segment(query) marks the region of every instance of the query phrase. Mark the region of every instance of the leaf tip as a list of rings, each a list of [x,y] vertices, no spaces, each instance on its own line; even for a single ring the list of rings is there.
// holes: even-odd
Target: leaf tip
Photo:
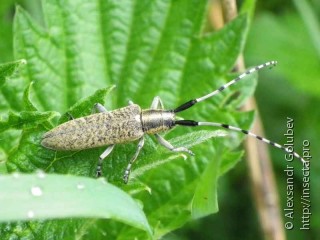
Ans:
[[[23,7],[18,4],[16,4],[15,7],[15,14],[20,14],[24,12],[24,9],[22,8]]]

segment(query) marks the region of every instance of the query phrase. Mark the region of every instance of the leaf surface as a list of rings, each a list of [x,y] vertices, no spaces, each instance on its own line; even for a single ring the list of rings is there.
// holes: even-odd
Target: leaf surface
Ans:
[[[108,110],[124,107],[130,100],[147,109],[155,96],[160,96],[167,109],[172,109],[187,101],[204,95],[216,89],[235,76],[228,74],[243,47],[248,26],[247,15],[242,15],[217,32],[209,33],[202,32],[206,16],[207,1],[155,1],[95,1],[84,2],[79,0],[71,1],[43,0],[44,25],[40,25],[20,7],[17,8],[14,31],[15,39],[15,58],[26,58],[29,64],[19,77],[14,79],[16,84],[9,80],[3,90],[12,97],[5,100],[4,108],[13,109],[19,112],[32,111],[39,114],[45,111],[56,111],[62,113],[59,123],[67,121],[69,113],[75,118],[90,114],[93,104],[97,102],[104,104]],[[225,132],[211,128],[194,129],[178,127],[163,136],[175,146],[186,146],[196,153],[195,157],[170,152],[158,145],[153,137],[146,136],[145,146],[133,167],[128,186],[123,185],[122,178],[124,170],[136,150],[136,143],[117,145],[114,150],[103,163],[103,172],[108,181],[122,188],[140,202],[154,232],[154,238],[159,238],[184,224],[192,218],[199,218],[217,211],[217,181],[221,175],[232,168],[240,160],[241,152],[233,152],[243,138],[241,134]],[[9,171],[31,172],[39,168],[49,172],[94,177],[98,158],[105,148],[91,149],[75,152],[57,152],[43,148],[40,143],[45,131],[58,121],[49,119],[23,127],[18,139],[4,148],[7,159],[6,164]],[[251,95],[255,86],[255,77],[248,79],[248,83],[240,83],[178,116],[188,119],[222,122],[248,129],[253,119],[253,112],[244,113],[234,110]],[[91,220],[81,220],[73,222],[47,221],[43,223],[34,223],[34,233],[48,231],[55,236],[66,237],[72,228],[79,228],[97,239],[104,238],[102,232],[119,239],[126,239],[130,236],[135,236],[139,239],[146,239],[146,234],[133,228],[113,223],[107,225]],[[17,223],[16,227],[27,229],[25,225]],[[113,85],[117,86],[110,94]],[[97,230],[91,226],[97,224]],[[237,91],[238,98],[233,97]]]

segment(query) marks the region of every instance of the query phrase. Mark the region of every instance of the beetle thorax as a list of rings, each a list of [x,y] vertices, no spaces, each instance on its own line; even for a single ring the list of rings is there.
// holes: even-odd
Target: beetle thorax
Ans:
[[[165,110],[161,110],[155,109],[156,110],[150,109],[148,110],[143,110],[141,114],[142,126],[144,132],[149,134],[153,134],[165,131],[170,129],[174,127],[175,118],[175,114],[173,112]]]

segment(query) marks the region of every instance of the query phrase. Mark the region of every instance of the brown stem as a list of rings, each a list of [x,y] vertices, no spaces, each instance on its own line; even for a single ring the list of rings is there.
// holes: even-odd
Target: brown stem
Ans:
[[[264,237],[264,239],[270,239],[283,240],[286,238],[282,220],[277,187],[275,183],[275,179],[271,163],[270,157],[267,150],[267,145],[259,143],[256,139],[251,138],[247,138],[245,145],[246,148],[247,162],[249,169],[252,188],[255,203]],[[214,16],[223,16],[222,22],[227,23],[237,16],[236,0],[220,0],[221,7],[216,8],[217,1],[213,1],[215,9],[222,9],[222,14],[214,14]],[[262,123],[258,113],[252,130],[252,132],[264,137]],[[242,109],[246,111],[255,108],[258,112],[254,97],[252,97],[245,105]],[[238,59],[235,68],[238,71],[243,72],[245,69],[242,53]],[[212,23],[216,19],[211,17],[211,24],[213,26],[221,25],[221,24],[221,20],[217,20],[220,24]]]

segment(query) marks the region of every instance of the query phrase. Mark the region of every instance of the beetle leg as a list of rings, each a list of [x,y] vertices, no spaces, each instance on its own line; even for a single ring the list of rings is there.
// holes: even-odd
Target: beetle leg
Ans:
[[[176,152],[186,152],[190,154],[190,155],[194,155],[194,153],[190,150],[185,147],[175,147],[169,142],[162,137],[158,134],[155,134],[156,137],[159,143],[163,146],[171,151]]]
[[[111,144],[113,145],[108,146],[108,148],[100,155],[97,167],[96,173],[96,177],[100,177],[102,174],[102,163],[105,158],[111,153],[115,145],[116,144]]]
[[[93,113],[94,111],[94,110],[98,112],[108,112],[106,108],[101,104],[99,103],[95,103],[93,109]]]
[[[135,103],[133,101],[129,100],[128,103],[129,105],[133,105]]]
[[[141,137],[138,144],[137,150],[134,155],[131,159],[124,173],[123,179],[125,184],[126,182],[127,184],[129,177],[129,176],[131,169],[132,165],[137,158],[144,144],[144,137]]]
[[[150,109],[164,109],[164,106],[162,101],[160,97],[158,96],[154,97],[154,98],[151,105]]]
[[[69,119],[70,120],[74,120],[74,118],[71,113],[67,112],[66,114],[68,115]]]
[[[100,156],[99,159],[96,172],[96,177],[100,177],[102,174],[102,163],[105,158],[110,154],[114,147],[114,145],[110,145]],[[108,111],[103,105],[99,103],[95,103],[93,109],[92,108],[92,113],[97,112],[108,112]]]

